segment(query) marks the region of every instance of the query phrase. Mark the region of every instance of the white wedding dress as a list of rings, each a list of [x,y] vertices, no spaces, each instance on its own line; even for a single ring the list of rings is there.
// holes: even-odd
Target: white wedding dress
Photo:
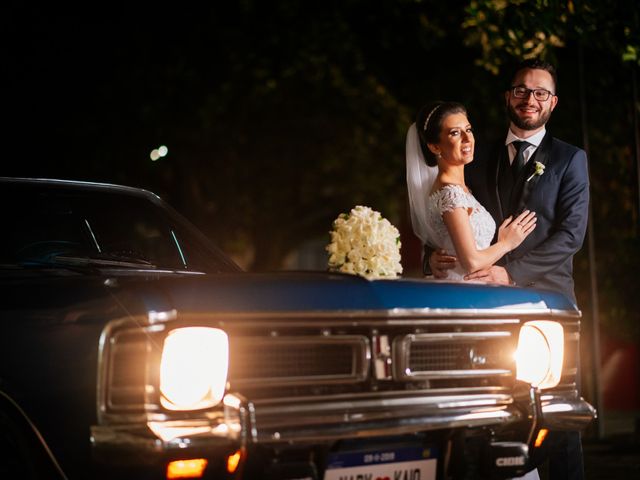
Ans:
[[[465,191],[460,185],[448,184],[429,194],[433,186],[438,173],[438,167],[428,167],[420,146],[415,124],[412,124],[407,135],[406,158],[408,191],[410,206],[411,221],[415,234],[421,239],[423,244],[427,244],[433,247],[442,248],[452,255],[456,255],[453,243],[442,217],[443,213],[458,208],[466,208],[470,213],[469,218],[477,249],[485,249],[489,247],[494,236],[496,225],[492,217],[470,192]],[[449,271],[448,280],[462,281],[465,273],[459,265],[454,269]],[[534,469],[518,479],[523,480],[540,480],[537,469]]]
[[[443,214],[458,208],[463,208],[470,212],[469,219],[477,249],[482,250],[489,247],[494,236],[496,225],[492,217],[488,212],[475,198],[471,193],[466,191],[462,186],[454,184],[447,184],[431,194],[428,199],[426,220],[433,234],[432,240],[437,248],[441,248],[451,255],[456,255],[454,244],[443,219]],[[454,269],[448,270],[447,280],[461,281],[466,273],[458,263]]]
[[[477,249],[481,250],[489,247],[494,236],[496,225],[492,217],[488,212],[475,198],[472,194],[459,185],[447,184],[429,196],[427,204],[427,223],[432,233],[432,240],[437,244],[438,248],[442,248],[452,255],[456,255],[453,243],[443,219],[443,214],[456,208],[463,208],[470,212],[469,218]],[[458,263],[454,269],[448,270],[447,280],[461,281],[466,273]],[[540,480],[537,468],[516,479],[522,480]]]
[[[447,184],[429,195],[427,206],[427,223],[433,234],[433,240],[438,248],[442,248],[452,255],[457,255],[450,235],[443,219],[443,214],[457,208],[463,208],[470,212],[469,219],[477,249],[482,250],[489,247],[494,236],[496,225],[492,217],[488,212],[475,198],[471,193],[466,191],[461,185]],[[466,273],[458,263],[454,269],[448,270],[447,280],[461,281]],[[525,480],[539,480],[538,469],[534,469],[518,479]]]

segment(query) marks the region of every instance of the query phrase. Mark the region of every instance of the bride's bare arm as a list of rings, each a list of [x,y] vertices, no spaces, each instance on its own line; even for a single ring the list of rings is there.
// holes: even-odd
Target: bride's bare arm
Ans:
[[[478,250],[475,241],[469,218],[469,211],[465,208],[455,208],[450,211],[443,213],[443,219],[453,243],[459,263],[467,273],[490,267],[503,256],[518,246],[534,230],[536,221],[535,213],[527,210],[522,213],[512,221],[510,217],[504,221],[499,230],[498,241],[486,249]]]

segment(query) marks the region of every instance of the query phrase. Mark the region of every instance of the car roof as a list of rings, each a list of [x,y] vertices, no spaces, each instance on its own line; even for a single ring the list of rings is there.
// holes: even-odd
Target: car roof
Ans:
[[[156,199],[161,199],[158,195],[150,191],[141,188],[108,183],[87,181],[46,178],[9,177],[0,177],[0,183],[26,184],[37,185],[37,184],[55,186],[64,186],[77,187],[78,189],[119,191],[125,193],[150,196]]]

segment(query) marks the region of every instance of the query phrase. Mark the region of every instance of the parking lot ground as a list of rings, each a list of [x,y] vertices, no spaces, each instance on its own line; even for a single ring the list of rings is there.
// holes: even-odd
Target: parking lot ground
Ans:
[[[604,416],[602,437],[598,439],[594,429],[586,432],[583,438],[583,444],[585,475],[585,480],[623,480],[640,479],[640,412],[607,412]],[[550,480],[544,464],[539,471],[541,480]]]
[[[608,437],[602,440],[585,440],[583,444],[584,450],[585,474],[587,480],[605,480],[640,479],[640,439],[635,435],[626,434]]]

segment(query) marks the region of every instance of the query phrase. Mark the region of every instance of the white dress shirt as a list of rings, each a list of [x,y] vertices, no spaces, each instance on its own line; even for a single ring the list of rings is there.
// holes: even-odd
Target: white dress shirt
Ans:
[[[510,164],[512,164],[516,154],[516,149],[512,142],[517,141],[525,141],[532,144],[526,148],[523,153],[525,165],[537,149],[546,133],[546,129],[543,127],[541,131],[532,136],[525,139],[518,137],[509,129],[505,142],[508,148],[509,160]]]

